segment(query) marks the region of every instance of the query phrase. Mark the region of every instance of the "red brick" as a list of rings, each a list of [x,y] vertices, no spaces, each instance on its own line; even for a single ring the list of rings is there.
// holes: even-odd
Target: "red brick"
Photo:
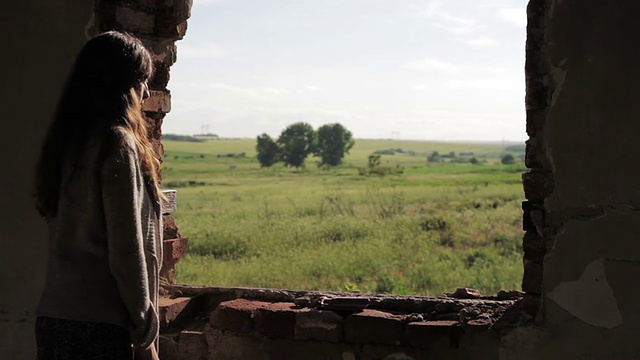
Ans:
[[[186,253],[187,252],[189,239],[187,238],[178,238],[174,239],[168,239],[163,241],[163,255],[162,274],[166,273],[175,267],[175,266]]]
[[[532,201],[542,201],[550,195],[553,190],[553,180],[551,174],[542,172],[540,171],[532,170],[522,175],[523,186],[525,194],[525,198]]]
[[[164,240],[169,242],[168,245],[165,241],[165,246],[170,248],[172,251],[165,251],[163,260],[163,264],[161,268],[160,275],[162,280],[168,284],[175,284],[176,263],[180,260],[186,251],[186,242],[188,243],[188,238],[181,238],[177,239]],[[183,255],[176,255],[174,251],[176,247],[175,241],[171,240],[177,240],[185,242],[184,244],[179,244],[178,247],[185,249],[179,251],[183,253]]]
[[[311,309],[313,310],[297,313],[295,336],[295,340],[312,340],[332,342],[338,342],[342,341],[343,335],[343,320],[341,316],[331,311]]]
[[[209,359],[224,360],[235,360],[239,359],[246,360],[260,360],[265,359],[260,340],[253,336],[247,336],[237,335],[211,328],[210,325],[206,325],[205,330],[206,339],[209,349]]]
[[[525,164],[528,168],[540,170],[544,172],[550,172],[551,167],[549,161],[546,157],[543,142],[541,138],[536,137],[530,139],[526,141]]]
[[[541,45],[533,41],[527,41],[525,45],[526,56],[525,57],[525,73],[533,77],[543,77],[551,72],[551,67],[549,62],[546,57],[548,55],[542,51]]]
[[[247,309],[241,306],[235,306],[239,303],[247,300],[238,299],[222,303],[213,311],[210,317],[210,323],[213,328],[227,331],[228,330],[238,333],[247,333],[251,332],[253,328],[252,315],[252,309]]]
[[[431,359],[423,349],[402,347],[396,346],[373,344],[365,344],[362,348],[361,356],[357,359],[366,360],[376,360],[380,359],[391,360],[429,359]]]
[[[485,328],[471,332],[469,332],[469,328],[465,325],[458,352],[460,354],[464,354],[464,358],[470,360],[495,360],[499,359],[500,341],[500,336],[495,331]]]
[[[152,90],[164,90],[167,86],[170,79],[170,75],[169,66],[161,63],[156,62],[154,65],[154,72],[153,76],[149,82],[149,88]]]
[[[195,331],[183,330],[180,334],[178,343],[178,347],[179,351],[182,356],[191,360],[206,360],[208,355],[208,347],[205,335],[199,331]]]
[[[543,266],[541,262],[534,260],[524,259],[524,271],[522,285],[522,290],[527,293],[535,294],[540,295],[542,290],[543,272]]]
[[[169,39],[162,40],[158,40],[142,39],[143,44],[150,53],[151,57],[155,64],[161,64],[168,67],[172,65],[176,62],[177,58],[177,47],[174,41]]]
[[[523,244],[524,258],[530,260],[541,262],[543,261],[546,251],[544,238],[535,231],[527,231],[524,236],[523,240]]]
[[[163,10],[172,6],[174,1],[175,0],[138,0],[139,4],[144,7],[154,9]]]
[[[459,322],[455,321],[425,321],[423,322],[414,322],[407,325],[406,335],[410,344],[414,346],[427,348],[432,346],[437,342],[441,340],[447,340],[453,344],[458,344],[461,333],[461,327]]]
[[[173,239],[181,237],[181,232],[180,234],[179,228],[175,222],[175,218],[171,215],[163,215],[163,239]]]
[[[191,16],[191,11],[193,3],[193,0],[173,0],[172,14],[176,19],[178,24],[185,21]]]
[[[350,315],[346,319],[344,324],[345,328],[345,341],[353,343],[374,343],[396,345],[400,345],[405,343],[403,334],[405,327],[404,321],[409,315],[369,309],[365,309],[364,311]]]
[[[296,324],[296,314],[303,312],[309,311],[308,309],[298,308],[292,303],[283,302],[281,303],[273,303],[260,308],[256,309],[254,313],[254,327],[257,332],[271,338],[281,338],[292,339],[294,335],[294,331]]]
[[[259,359],[284,360],[311,360],[356,359],[357,346],[339,343],[329,343],[310,341],[274,340],[269,339],[264,341],[261,347],[262,355]]]
[[[163,360],[182,360],[178,348],[177,340],[180,335],[170,334],[161,334],[159,337],[159,357]]]
[[[131,33],[142,34],[153,34],[155,25],[154,15],[139,11],[124,6],[120,6],[115,9],[115,22],[121,26],[119,27]]]
[[[161,91],[154,90],[150,90],[150,97],[143,102],[142,106],[142,110],[146,112],[151,112],[166,113],[170,112],[171,108],[171,96],[168,90]]]
[[[162,131],[161,130],[165,115],[164,113],[154,113],[156,112],[150,113],[143,113],[146,121],[148,134],[148,138],[152,141],[161,139],[161,135]],[[162,155],[162,153],[155,152],[157,154]]]
[[[172,299],[164,297],[160,297],[158,301],[159,312],[160,322],[162,326],[166,326],[176,319],[189,303],[192,298],[184,297],[180,297]]]
[[[526,293],[522,301],[522,309],[525,313],[533,318],[537,316],[540,308],[541,302],[540,295],[531,293]]]
[[[526,78],[526,91],[525,100],[526,110],[535,110],[546,109],[549,104],[549,87],[547,83],[547,77],[541,76],[535,76],[528,75]]]
[[[187,22],[176,17],[170,14],[159,14],[155,20],[155,25],[154,32],[156,36],[166,39],[177,40],[184,38],[187,30]]]
[[[177,19],[177,23],[185,21],[191,16],[191,11],[193,0],[136,0],[136,4],[139,8],[143,8],[150,12],[155,12],[169,15]]]
[[[253,318],[255,310],[269,306],[271,303],[241,299],[236,299],[221,303],[210,316],[210,323],[213,328],[227,331],[227,330],[242,334],[250,333],[253,329]]]

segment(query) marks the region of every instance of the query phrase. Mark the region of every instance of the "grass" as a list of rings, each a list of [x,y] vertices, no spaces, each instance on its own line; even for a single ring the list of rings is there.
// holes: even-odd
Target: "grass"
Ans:
[[[279,165],[261,170],[255,158],[255,139],[240,139],[197,143],[165,141],[164,186],[178,189],[178,211],[174,214],[184,236],[190,237],[189,253],[178,265],[177,282],[202,285],[268,287],[296,289],[378,292],[405,294],[437,295],[461,286],[475,287],[486,293],[493,293],[502,288],[519,289],[522,276],[521,221],[520,203],[524,197],[520,177],[525,168],[521,165],[499,165],[500,156],[507,153],[501,144],[460,144],[383,140],[358,140],[342,166],[329,169],[317,169],[314,158],[308,159],[305,169],[290,169]],[[367,156],[378,149],[403,149],[395,155],[381,155],[381,166],[399,167],[404,170],[401,175],[359,176],[358,169],[367,165]],[[424,159],[431,152],[472,152],[483,164],[444,163],[430,164]],[[522,153],[512,153],[518,159]]]

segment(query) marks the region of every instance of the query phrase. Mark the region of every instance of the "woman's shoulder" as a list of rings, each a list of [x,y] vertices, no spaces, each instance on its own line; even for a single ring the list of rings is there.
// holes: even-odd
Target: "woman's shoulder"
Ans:
[[[108,132],[108,139],[106,139],[110,146],[112,151],[116,151],[124,154],[129,153],[137,153],[136,148],[136,144],[134,136],[126,127],[119,125],[114,125],[116,126],[111,126]]]

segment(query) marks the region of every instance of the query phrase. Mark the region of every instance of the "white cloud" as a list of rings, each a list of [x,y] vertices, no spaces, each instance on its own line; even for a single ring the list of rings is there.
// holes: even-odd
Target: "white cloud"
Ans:
[[[465,44],[466,44],[471,47],[480,48],[494,48],[499,46],[500,44],[497,40],[486,36],[480,36],[471,39],[465,40]]]
[[[423,12],[424,15],[429,16],[433,15],[437,10],[441,7],[442,3],[438,1],[432,1],[427,5],[427,9]]]
[[[279,88],[275,88],[245,87],[241,87],[224,84],[216,83],[211,83],[207,85],[211,88],[230,92],[244,95],[255,96],[274,95],[272,96],[284,95],[289,93],[289,91],[285,89]]]
[[[319,86],[311,85],[307,86],[304,88],[309,91],[317,91],[323,89]]]
[[[465,27],[455,26],[440,24],[435,24],[435,26],[446,30],[457,35],[464,35],[472,33],[475,31],[473,27]]]
[[[476,20],[469,18],[452,15],[448,12],[441,10],[442,6],[442,2],[431,1],[425,10],[414,12],[408,15],[409,17],[430,18],[443,21],[440,23],[434,25],[448,30],[456,34],[465,34],[470,33],[475,26]]]
[[[205,43],[197,47],[186,45],[179,45],[178,50],[178,55],[180,60],[187,59],[217,59],[222,58],[228,55],[226,51],[219,46],[213,43]]]
[[[459,89],[463,88],[481,90],[506,90],[514,88],[514,83],[515,82],[503,79],[488,78],[484,79],[480,78],[475,79],[471,78],[472,79],[464,79],[450,80],[444,85],[449,88],[455,89]]]
[[[523,8],[504,8],[499,10],[499,14],[503,21],[509,22],[518,27],[526,27],[527,23],[527,19],[526,10]]]
[[[439,14],[438,12],[439,17],[451,24],[464,27],[470,27],[475,25],[476,21],[472,19],[460,17],[453,16],[448,13],[444,12],[440,12]]]
[[[422,71],[434,71],[443,72],[451,74],[456,74],[461,72],[461,68],[457,65],[447,62],[432,58],[423,58],[408,64],[409,68]]]

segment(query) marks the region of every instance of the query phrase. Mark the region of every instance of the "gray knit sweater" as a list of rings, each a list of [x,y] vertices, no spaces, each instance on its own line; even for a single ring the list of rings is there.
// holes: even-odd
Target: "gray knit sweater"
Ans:
[[[157,307],[159,269],[162,259],[162,228],[159,202],[153,200],[143,178],[133,136],[121,128],[116,130],[119,145],[105,155],[101,151],[103,139],[96,137],[89,141],[77,165],[67,164],[63,171],[63,178],[57,214],[49,223],[49,239],[50,251],[45,288],[38,307],[38,315],[73,320],[116,324],[129,328],[134,346],[147,347],[157,338],[159,326]]]

